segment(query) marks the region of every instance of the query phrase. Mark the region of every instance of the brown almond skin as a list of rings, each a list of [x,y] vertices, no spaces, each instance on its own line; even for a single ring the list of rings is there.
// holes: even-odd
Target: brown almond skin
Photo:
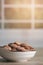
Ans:
[[[23,43],[22,45],[21,43],[21,47],[23,47],[28,50],[30,50],[30,46],[29,48],[28,45]]]
[[[7,46],[9,45],[4,45],[3,48],[5,48],[7,50],[11,50],[11,47]]]
[[[17,52],[16,48],[14,48],[10,51],[14,52]]]
[[[22,48],[23,47],[28,46],[27,44],[23,43],[21,43]]]
[[[12,47],[12,43],[9,43],[8,46]]]
[[[21,47],[23,47],[28,50],[35,49],[30,46],[24,43],[23,44],[22,42]]]
[[[29,46],[27,46],[31,48],[29,49],[35,49],[33,47]]]
[[[30,50],[30,47],[26,46],[25,45],[25,49]]]
[[[7,44],[12,48],[17,48],[17,45],[13,43],[9,43],[11,44]]]
[[[32,50],[31,48],[31,51],[35,51],[34,47]]]
[[[8,45],[4,45],[3,48],[6,48],[4,49],[9,50],[13,52],[17,52],[21,51],[19,52],[31,51],[35,51],[35,49],[30,46],[29,45],[24,43],[15,42],[13,43],[9,43]]]
[[[23,47],[18,46],[16,49],[18,50],[16,51],[20,51],[23,52],[28,51]]]
[[[28,47],[28,44],[23,43],[22,42],[21,47]]]
[[[14,42],[14,44],[17,44],[15,45],[20,46],[21,43],[19,42]]]

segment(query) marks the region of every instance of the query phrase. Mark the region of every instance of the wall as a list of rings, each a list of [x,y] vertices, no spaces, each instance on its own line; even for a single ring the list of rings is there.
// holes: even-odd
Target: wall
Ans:
[[[15,30],[2,30],[0,33],[0,45],[8,44],[10,42],[19,41],[20,42],[24,42],[28,43],[34,47],[43,47],[43,30],[22,30],[18,29],[20,30],[17,29]]]
[[[19,41],[28,43],[33,46],[36,47],[43,47],[43,0],[0,0],[0,45],[8,44],[10,42]]]

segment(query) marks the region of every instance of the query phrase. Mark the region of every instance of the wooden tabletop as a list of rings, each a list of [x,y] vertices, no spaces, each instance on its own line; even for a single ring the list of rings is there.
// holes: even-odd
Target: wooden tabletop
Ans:
[[[1,57],[0,58],[0,65],[43,65],[43,48],[37,48],[37,50],[36,48],[37,52],[35,56],[35,57],[30,60],[26,62],[11,62],[7,61]]]

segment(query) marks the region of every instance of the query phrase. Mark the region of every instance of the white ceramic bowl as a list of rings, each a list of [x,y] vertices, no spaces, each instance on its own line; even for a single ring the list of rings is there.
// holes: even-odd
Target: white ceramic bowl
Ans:
[[[0,56],[1,56],[7,60],[14,61],[20,61],[18,62],[24,61],[22,62],[29,60],[35,56],[36,51],[32,51],[22,52],[12,52],[7,50],[3,48],[0,48]]]

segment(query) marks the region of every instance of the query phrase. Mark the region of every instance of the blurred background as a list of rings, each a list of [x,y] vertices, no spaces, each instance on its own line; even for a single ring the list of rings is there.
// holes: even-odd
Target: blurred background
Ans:
[[[10,43],[16,41],[22,42],[29,43],[29,45],[32,45],[34,47],[43,47],[43,0],[0,0],[0,45],[2,45]]]

